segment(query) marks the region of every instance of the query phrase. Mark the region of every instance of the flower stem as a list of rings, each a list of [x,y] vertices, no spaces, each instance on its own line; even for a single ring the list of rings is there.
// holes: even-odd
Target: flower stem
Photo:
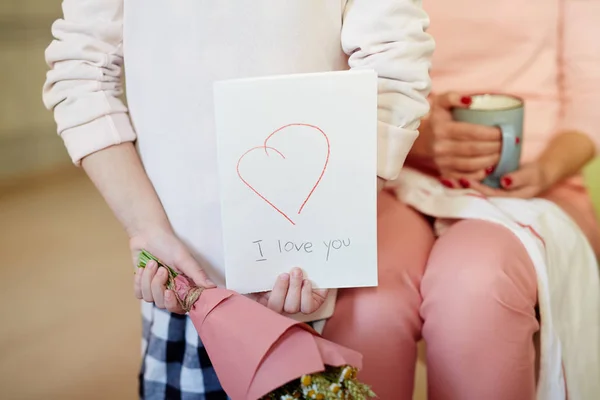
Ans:
[[[156,257],[147,251],[142,249],[139,256],[138,261],[138,268],[145,268],[149,261],[156,261],[159,267],[164,267],[168,271],[168,275],[167,288],[173,290],[175,287],[174,279],[179,275],[176,271],[161,261]]]

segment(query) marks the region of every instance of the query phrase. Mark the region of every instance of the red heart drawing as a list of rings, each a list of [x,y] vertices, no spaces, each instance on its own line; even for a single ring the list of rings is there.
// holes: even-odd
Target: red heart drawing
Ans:
[[[277,154],[284,160],[286,159],[285,155],[275,147],[269,145],[269,141],[275,136],[279,137],[286,134],[286,128],[299,127],[305,127],[310,128],[324,137],[327,148],[326,155],[324,163],[316,181],[312,186],[306,196],[301,199],[301,203],[296,213],[300,215],[315,191],[321,182],[329,163],[330,153],[330,144],[329,139],[325,132],[320,128],[314,125],[299,123],[292,123],[281,127],[268,135],[261,146],[254,147],[246,151],[239,159],[236,167],[238,176],[243,183],[276,211],[289,221],[293,226],[295,223],[290,216],[270,200],[243,177],[240,171],[240,166],[245,157],[256,151],[263,150],[268,157],[268,150],[274,151]]]

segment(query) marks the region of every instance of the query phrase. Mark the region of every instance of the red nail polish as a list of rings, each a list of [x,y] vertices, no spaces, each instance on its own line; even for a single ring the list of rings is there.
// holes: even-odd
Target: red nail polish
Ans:
[[[460,101],[463,105],[470,106],[472,103],[472,98],[469,96],[465,96],[461,97]]]
[[[488,175],[492,174],[495,169],[495,166],[490,166],[492,167],[488,167],[485,171],[486,175]]]
[[[463,178],[461,178],[460,180],[459,178],[459,183],[462,187],[466,189],[470,187],[470,185],[469,181]]]
[[[502,181],[503,186],[508,187],[510,187],[512,184],[513,183],[512,178],[508,177],[504,177],[503,176]]]
[[[448,188],[452,188],[454,187],[451,181],[450,181],[446,179],[440,179],[440,181],[444,186]]]
[[[520,137],[516,137],[515,139],[515,143],[518,144],[520,144],[521,140]]]

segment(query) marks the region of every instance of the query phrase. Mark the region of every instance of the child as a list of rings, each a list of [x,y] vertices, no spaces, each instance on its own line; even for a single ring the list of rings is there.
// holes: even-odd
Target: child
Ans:
[[[224,283],[212,95],[212,82],[220,79],[367,68],[379,73],[379,89],[378,176],[383,179],[395,179],[416,136],[420,118],[428,112],[429,66],[434,41],[424,32],[429,22],[418,0],[355,0],[220,2],[143,0],[63,0],[64,17],[53,25],[54,40],[47,50],[47,61],[51,67],[44,90],[45,104],[55,112],[58,130],[75,164],[82,165],[128,233],[134,262],[143,247],[205,287]],[[165,274],[152,266],[135,277],[136,296],[154,304],[144,306],[144,362],[140,382],[140,397],[148,399],[225,399],[209,360],[188,319],[180,313],[172,293],[164,290]],[[282,275],[271,292],[258,300],[278,311],[311,313],[322,308],[327,292],[314,291],[298,270]],[[120,100],[122,65],[126,62],[129,112]],[[331,310],[313,318],[327,317]]]

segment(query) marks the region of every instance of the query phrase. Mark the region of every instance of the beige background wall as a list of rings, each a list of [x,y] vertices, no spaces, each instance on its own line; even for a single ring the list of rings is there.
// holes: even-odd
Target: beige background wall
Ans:
[[[50,28],[52,23],[60,14],[60,0],[0,0],[0,181],[21,176],[68,166],[70,162],[60,139],[56,134],[56,130],[51,113],[44,109],[41,97],[41,92],[47,68],[44,59],[44,51],[51,39]]]

